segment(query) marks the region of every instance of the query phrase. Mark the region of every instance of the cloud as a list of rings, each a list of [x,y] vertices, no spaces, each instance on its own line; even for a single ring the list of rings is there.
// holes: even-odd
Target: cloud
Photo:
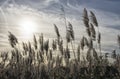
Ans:
[[[24,40],[25,37],[22,37],[19,32],[19,26],[17,26],[17,21],[22,18],[25,17],[30,17],[36,21],[40,25],[37,34],[41,33],[42,32],[44,33],[46,37],[54,38],[55,37],[53,23],[57,24],[60,30],[61,36],[62,34],[65,39],[65,30],[64,23],[63,19],[59,19],[62,18],[60,15],[62,13],[60,9],[60,5],[63,5],[65,8],[67,20],[71,22],[73,24],[76,36],[77,42],[79,42],[79,41],[82,36],[82,35],[86,35],[85,30],[85,28],[82,21],[82,12],[84,7],[85,7],[89,10],[88,11],[92,10],[96,15],[99,23],[100,30],[102,33],[102,46],[103,46],[105,51],[109,51],[108,46],[110,49],[115,48],[116,48],[116,42],[115,44],[116,36],[119,33],[120,29],[119,27],[120,23],[119,15],[120,11],[118,7],[120,3],[118,0],[112,2],[108,0],[101,1],[101,0],[62,0],[23,0],[14,0],[12,4],[8,2],[1,8],[5,14],[7,21],[7,23],[5,23],[4,18],[1,12],[0,13],[2,21],[2,26],[0,26],[0,30],[2,28],[0,31],[1,34],[0,39],[1,40],[7,39],[7,31],[9,30],[11,31],[18,36],[19,39]],[[2,36],[5,36],[5,38],[2,38]],[[1,4],[4,2],[0,2]],[[4,45],[2,44],[1,44],[2,46]],[[7,45],[6,42],[5,44]],[[7,28],[9,29],[6,29]]]
[[[110,26],[105,26],[108,28],[110,28],[120,31],[120,25],[114,25]]]
[[[87,6],[90,7],[101,10],[113,13],[119,14],[120,12],[120,8],[118,6],[120,5],[120,1],[116,0],[117,1],[112,0],[114,1],[104,0],[100,1],[102,0],[92,0],[92,1],[88,3],[84,3],[86,7]]]
[[[120,2],[120,0],[105,0],[108,1],[112,1],[112,2],[116,1]]]

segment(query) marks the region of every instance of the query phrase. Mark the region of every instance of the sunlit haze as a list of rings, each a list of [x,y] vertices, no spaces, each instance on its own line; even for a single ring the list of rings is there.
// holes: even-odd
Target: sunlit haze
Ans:
[[[35,33],[37,31],[38,25],[34,20],[31,19],[33,18],[22,18],[21,20],[20,18],[19,25],[18,23],[20,30],[20,34],[21,32],[24,36],[28,37],[32,37],[30,36]]]

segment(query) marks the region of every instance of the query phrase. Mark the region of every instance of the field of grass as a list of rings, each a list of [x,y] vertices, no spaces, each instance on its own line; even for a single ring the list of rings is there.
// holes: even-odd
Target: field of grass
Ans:
[[[64,14],[65,27],[66,31],[66,38],[64,43],[61,34],[60,36],[59,29],[55,23],[54,25],[56,36],[56,38],[52,41],[52,45],[49,45],[49,40],[45,40],[43,35],[42,32],[38,39],[37,39],[35,34],[33,38],[33,43],[29,42],[27,43],[23,42],[22,45],[19,42],[15,35],[10,32],[9,31],[9,36],[8,36],[11,47],[11,51],[1,53],[0,56],[1,61],[0,62],[0,79],[120,79],[120,55],[116,53],[116,49],[111,53],[111,57],[114,61],[114,63],[110,64],[110,62],[108,59],[108,53],[104,54],[102,54],[101,45],[101,36],[102,36],[99,29],[99,25],[97,21],[97,19],[95,15],[91,10],[89,13],[91,15],[88,15],[88,11],[84,8],[83,14],[83,18],[84,26],[86,27],[86,31],[87,35],[82,37],[82,39],[80,39],[80,43],[79,43],[77,48],[75,48],[75,39],[73,27],[71,23],[66,21],[65,12],[63,8],[62,10]],[[118,45],[120,48],[120,35],[115,35],[119,38],[115,41],[118,41]],[[23,48],[19,48],[19,45],[23,46],[21,47]],[[84,54],[85,51],[87,55],[82,55]],[[94,46],[97,45],[97,47]],[[58,53],[60,54],[55,54]]]

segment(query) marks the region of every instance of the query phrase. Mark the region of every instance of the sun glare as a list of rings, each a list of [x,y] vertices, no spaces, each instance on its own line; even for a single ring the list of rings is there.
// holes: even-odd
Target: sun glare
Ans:
[[[37,29],[37,25],[38,26],[36,22],[30,18],[23,18],[25,19],[21,19],[19,23],[20,28],[22,33],[26,35],[24,36],[30,36],[34,34],[32,33],[35,33]]]

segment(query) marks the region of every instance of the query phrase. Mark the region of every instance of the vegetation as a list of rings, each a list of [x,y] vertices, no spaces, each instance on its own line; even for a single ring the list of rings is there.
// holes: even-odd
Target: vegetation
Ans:
[[[64,9],[62,7],[62,10],[64,14],[65,23],[66,31],[66,44],[63,44],[63,40],[61,34],[60,36],[59,30],[56,24],[54,24],[56,34],[57,38],[53,40],[51,47],[50,48],[49,41],[50,40],[45,40],[43,34],[40,35],[38,40],[34,34],[33,41],[33,43],[29,42],[27,43],[23,42],[22,45],[22,49],[20,49],[18,45],[19,43],[17,38],[10,32],[9,33],[9,40],[10,44],[13,49],[10,51],[1,53],[0,60],[1,58],[0,67],[0,79],[120,79],[120,55],[115,53],[117,52],[115,50],[113,51],[111,57],[115,60],[114,63],[110,64],[108,60],[108,54],[103,55],[101,49],[101,34],[99,30],[99,25],[97,21],[97,19],[95,15],[91,10],[90,13],[90,18],[86,9],[84,9],[83,16],[83,21],[86,28],[86,31],[87,35],[82,37],[82,38],[78,46],[76,51],[74,45],[75,39],[74,32],[72,24],[66,20]],[[120,35],[118,35],[118,44],[120,48]],[[97,48],[94,46],[97,45]],[[86,52],[86,55],[83,54]],[[69,47],[71,46],[72,48]],[[58,53],[60,54],[55,54]]]

